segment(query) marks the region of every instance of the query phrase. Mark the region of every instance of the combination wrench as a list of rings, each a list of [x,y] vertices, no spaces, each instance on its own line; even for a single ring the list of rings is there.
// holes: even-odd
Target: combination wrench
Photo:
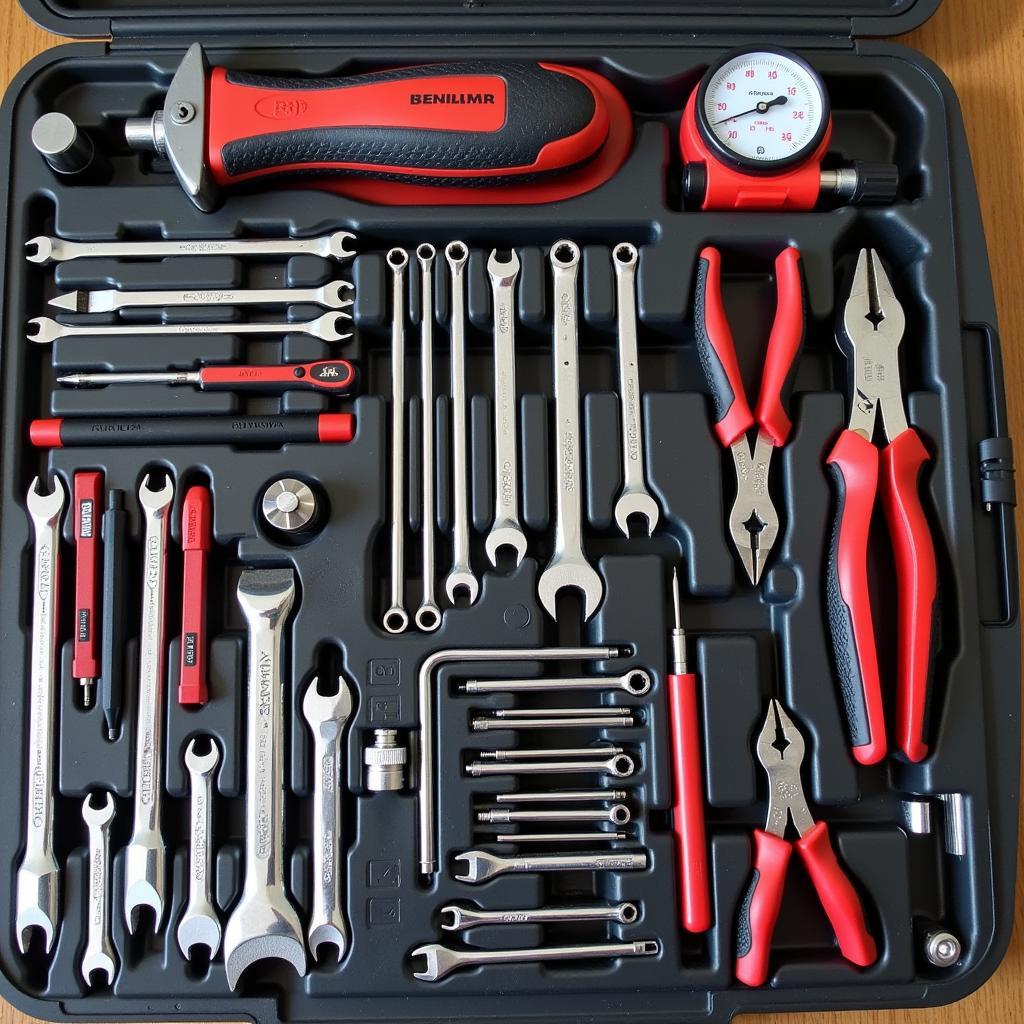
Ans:
[[[550,617],[557,619],[556,597],[565,588],[578,589],[583,599],[583,618],[588,621],[602,600],[604,587],[601,577],[585,558],[582,537],[582,499],[580,405],[577,300],[577,275],[581,252],[575,242],[563,240],[553,244],[549,255],[554,281],[553,373],[556,428],[554,445],[556,490],[555,501],[555,542],[552,557],[538,579],[538,598]]]
[[[618,353],[623,468],[623,487],[614,507],[615,521],[622,533],[629,538],[629,519],[634,516],[643,517],[648,537],[652,535],[658,523],[660,512],[658,504],[650,494],[646,484],[644,442],[638,360],[637,317],[635,275],[638,255],[636,247],[629,243],[621,243],[613,249],[612,257],[616,278],[617,303]]]
[[[204,755],[197,752],[194,736],[185,748],[184,761],[190,779],[190,828],[188,874],[188,903],[177,927],[177,941],[183,956],[190,961],[192,947],[199,945],[207,947],[210,960],[216,956],[220,947],[222,932],[220,920],[213,905],[212,886],[214,851],[212,840],[212,810],[215,773],[220,761],[220,750],[213,738],[209,737],[209,749]]]
[[[312,901],[307,936],[309,950],[314,959],[319,960],[319,948],[327,943],[336,946],[338,963],[344,958],[348,944],[348,932],[343,913],[340,881],[341,867],[341,781],[342,761],[341,740],[353,707],[351,691],[343,678],[339,675],[337,692],[332,695],[320,693],[317,677],[311,681],[303,696],[302,713],[313,739],[313,835],[312,844],[313,878]]]
[[[485,550],[492,565],[496,567],[498,551],[504,547],[511,547],[515,552],[517,568],[527,551],[527,541],[519,520],[519,498],[518,477],[519,467],[516,402],[515,337],[514,289],[520,267],[517,254],[511,249],[507,259],[500,257],[498,250],[492,250],[487,266],[492,289],[493,309],[495,507],[493,524],[485,542]]]
[[[110,791],[104,791],[105,800],[100,807],[93,806],[91,793],[83,800],[82,817],[88,829],[89,858],[88,863],[88,904],[87,940],[80,962],[80,974],[86,986],[91,988],[93,972],[102,971],[108,987],[113,984],[117,968],[117,959],[110,932],[110,829],[115,810],[114,800]]]
[[[590,676],[586,677],[467,680],[461,687],[461,691],[467,694],[478,694],[528,692],[594,691],[622,691],[635,696],[642,696],[650,691],[652,683],[650,674],[642,669],[631,669],[619,676]]]
[[[129,932],[134,934],[140,918],[138,910],[145,906],[152,909],[154,933],[160,930],[165,902],[166,848],[161,830],[163,717],[164,707],[166,560],[169,515],[175,487],[167,475],[160,490],[152,490],[148,473],[138,490],[144,517],[143,566],[139,652],[137,723],[134,749],[135,763],[134,781],[133,832],[124,856],[124,913]]]
[[[59,922],[59,869],[53,850],[53,777],[55,746],[57,612],[58,608],[60,520],[66,503],[66,492],[59,478],[55,478],[52,492],[40,493],[40,479],[36,476],[29,487],[26,502],[34,540],[29,691],[28,763],[25,768],[26,796],[25,849],[17,871],[15,928],[17,944],[22,954],[27,953],[31,930],[38,927],[43,932],[45,953],[51,952]]]
[[[305,944],[298,914],[286,891],[284,853],[285,803],[284,774],[284,710],[282,633],[295,596],[295,581],[292,569],[245,570],[238,581],[237,596],[248,629],[247,707],[246,718],[245,857],[242,894],[227,921],[223,941],[226,976],[230,990],[234,991],[244,970],[257,961],[276,958],[291,964],[301,978],[306,972]]]
[[[503,856],[480,849],[472,849],[456,855],[453,859],[454,863],[465,868],[461,873],[453,873],[454,880],[471,884],[478,884],[497,876],[509,873],[534,873],[576,871],[621,871],[644,870],[647,865],[647,852],[596,852]]]
[[[628,806],[623,804],[614,804],[609,807],[596,809],[574,808],[561,808],[556,810],[495,808],[478,811],[476,815],[476,821],[481,824],[552,823],[560,824],[571,822],[604,822],[621,826],[629,823],[631,819],[631,812]]]
[[[469,496],[465,346],[465,309],[466,301],[464,268],[468,258],[468,247],[460,241],[453,241],[446,246],[445,255],[449,267],[451,284],[450,358],[451,374],[451,442],[453,563],[445,582],[446,595],[453,605],[459,592],[465,591],[470,605],[476,601],[480,584],[472,572],[469,550]]]
[[[627,901],[616,904],[489,910],[463,904],[448,904],[440,908],[440,929],[446,931],[466,931],[481,925],[502,925],[560,923],[577,923],[601,921],[629,924],[635,923],[640,916],[636,904]]]
[[[636,770],[635,760],[628,755],[619,754],[603,759],[562,760],[486,761],[476,761],[466,764],[466,774],[473,777],[507,775],[591,773],[599,773],[618,778],[630,777]]]

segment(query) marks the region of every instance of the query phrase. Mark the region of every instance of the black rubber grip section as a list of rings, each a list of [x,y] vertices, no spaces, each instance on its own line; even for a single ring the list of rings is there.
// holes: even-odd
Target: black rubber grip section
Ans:
[[[752,936],[750,924],[750,910],[760,875],[759,871],[755,867],[749,880],[742,898],[739,904],[735,928],[735,955],[737,959],[744,957],[750,952],[752,941]]]
[[[292,442],[318,442],[320,414],[294,414],[259,416],[173,416],[113,419],[67,418],[60,424],[60,439],[64,446],[98,445],[125,446],[221,444],[252,446],[274,446]]]
[[[708,333],[706,319],[707,297],[707,281],[709,270],[709,263],[706,259],[698,258],[693,304],[694,316],[694,338],[700,367],[714,410],[713,423],[720,424],[734,404],[735,395],[723,366],[712,344]]]

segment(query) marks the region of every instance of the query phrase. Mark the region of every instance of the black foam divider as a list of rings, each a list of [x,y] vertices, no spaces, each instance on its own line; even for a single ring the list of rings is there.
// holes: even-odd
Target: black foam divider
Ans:
[[[586,517],[595,529],[605,530],[613,526],[613,509],[622,481],[622,458],[617,396],[609,393],[589,393],[583,399],[583,423],[587,443],[586,448],[585,497]]]
[[[525,528],[539,532],[547,528],[551,512],[549,459],[548,406],[546,397],[536,394],[523,394],[520,399],[519,412],[520,434],[520,467],[522,522]]]
[[[493,520],[494,502],[494,437],[493,403],[488,396],[475,394],[471,398],[469,406],[469,426],[468,479],[470,487],[469,502],[471,528],[479,534],[485,533]]]

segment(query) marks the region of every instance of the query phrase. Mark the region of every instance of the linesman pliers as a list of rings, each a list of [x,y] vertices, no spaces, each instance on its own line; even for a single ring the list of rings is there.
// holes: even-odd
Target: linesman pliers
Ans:
[[[776,311],[768,341],[759,397],[753,414],[746,398],[733,338],[724,309],[721,288],[721,258],[717,249],[708,245],[699,254],[694,301],[695,340],[700,363],[713,404],[715,432],[722,446],[731,450],[736,475],[736,497],[729,516],[729,532],[750,581],[757,585],[778,533],[779,519],[768,492],[769,472],[773,450],[786,444],[792,425],[786,409],[796,363],[803,342],[805,329],[804,297],[799,251],[793,246],[785,248],[775,259]],[[751,449],[747,434],[756,425],[757,439]]]
[[[855,888],[839,864],[831,844],[826,823],[814,821],[804,796],[800,773],[805,750],[804,738],[778,700],[772,699],[757,742],[757,755],[769,778],[769,802],[765,830],[754,829],[754,868],[740,906],[736,929],[735,977],[748,986],[760,986],[766,981],[772,936],[781,906],[788,863],[795,844],[834,931],[843,957],[862,968],[877,960],[877,948],[866,926],[863,909]],[[784,836],[791,820],[800,837],[792,845]]]
[[[837,340],[849,359],[852,392],[850,417],[826,462],[838,492],[827,570],[826,599],[835,666],[854,757],[863,764],[873,764],[885,757],[887,750],[880,674],[867,572],[868,542],[875,496],[881,482],[882,501],[893,547],[897,595],[897,733],[900,750],[911,761],[920,761],[929,752],[924,738],[936,629],[937,575],[934,545],[919,493],[921,470],[930,457],[918,433],[906,421],[899,367],[899,350],[906,319],[875,250],[861,249]],[[872,442],[878,414],[888,444],[880,451]]]

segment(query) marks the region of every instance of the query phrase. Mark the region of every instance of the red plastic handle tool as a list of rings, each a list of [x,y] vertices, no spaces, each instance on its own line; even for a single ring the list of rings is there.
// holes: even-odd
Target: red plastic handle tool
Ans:
[[[667,682],[673,779],[673,828],[676,838],[677,875],[680,904],[680,919],[685,930],[692,933],[702,933],[711,926],[711,911],[707,847],[705,831],[702,765],[697,696],[697,681],[694,673],[676,674],[668,674]]]
[[[935,642],[937,635],[936,621],[938,608],[936,555],[930,529],[920,500],[920,474],[930,457],[917,432],[910,427],[894,439],[882,452],[882,499],[894,551],[898,598],[898,634],[897,647],[898,669],[896,730],[900,749],[911,762],[921,761],[929,753],[925,737]]]
[[[204,367],[200,371],[200,386],[205,390],[254,391],[268,393],[275,393],[292,390],[311,390],[339,394],[351,392],[356,378],[355,368],[347,360],[328,360],[303,364],[289,364],[258,366],[233,365]]]
[[[102,511],[103,474],[98,471],[77,471],[73,477],[75,560],[75,628],[73,650],[72,676],[76,679],[97,680],[100,674],[99,597],[100,571],[100,527]]]
[[[206,632],[208,554],[212,546],[212,509],[210,493],[206,486],[196,485],[188,489],[183,502],[181,526],[183,557],[182,604],[180,666],[178,700],[181,705],[202,705],[208,701],[206,662],[207,639]]]
[[[772,936],[782,902],[787,868],[793,847],[784,839],[756,828],[753,833],[754,857],[753,872],[740,905],[736,928],[736,951],[735,974],[739,981],[751,987],[761,986],[767,978]]]
[[[878,658],[867,571],[868,540],[879,475],[879,451],[872,443],[856,432],[844,429],[826,462],[837,492],[836,509],[826,573],[826,602],[834,662],[853,755],[861,764],[875,764],[886,756],[885,726]]]
[[[795,843],[838,941],[840,951],[847,960],[863,968],[875,962],[877,955],[875,942],[867,929],[862,904],[850,879],[840,866],[831,843],[826,823],[819,821]]]

